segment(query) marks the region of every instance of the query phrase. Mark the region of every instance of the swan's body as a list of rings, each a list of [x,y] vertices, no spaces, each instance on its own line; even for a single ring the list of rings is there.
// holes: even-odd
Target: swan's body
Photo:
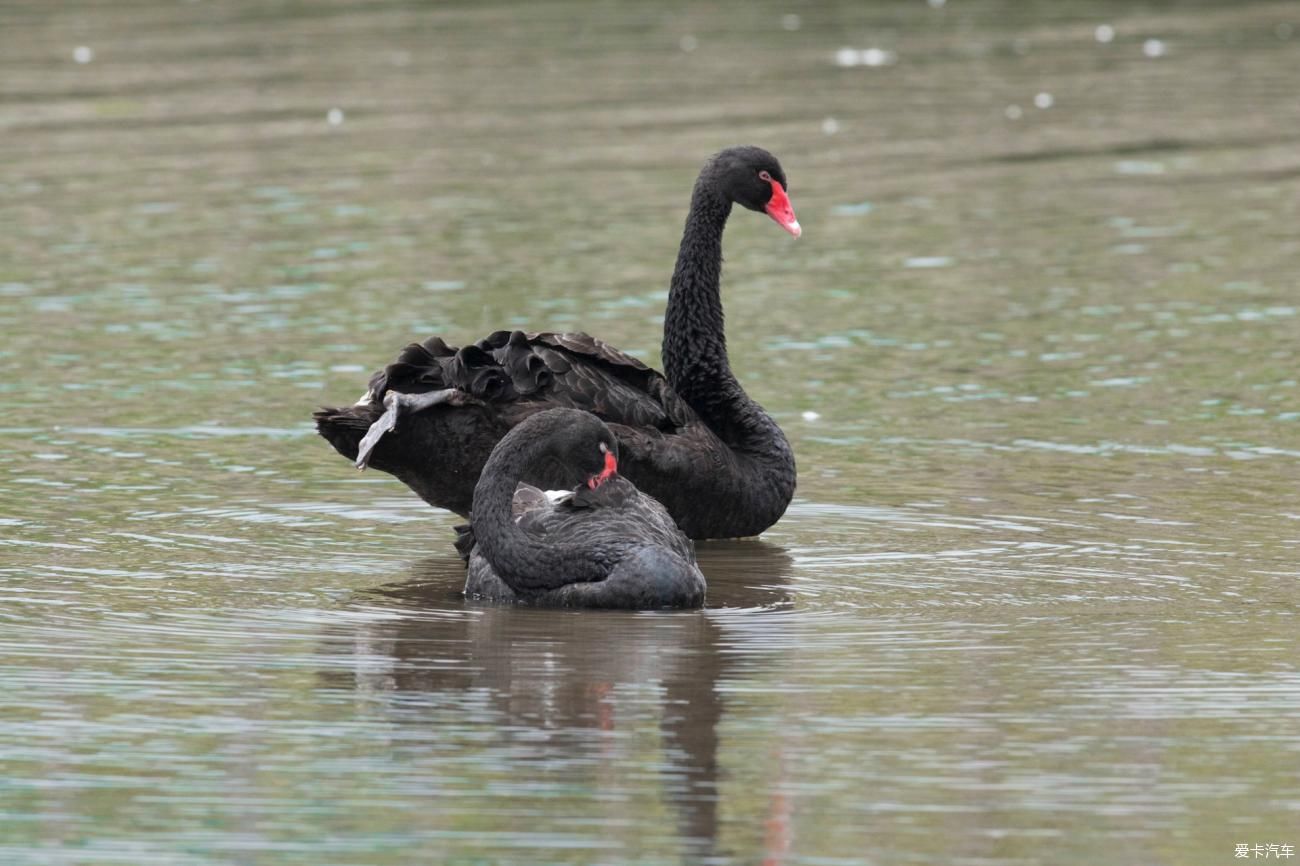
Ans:
[[[535,412],[558,407],[584,409],[606,421],[619,441],[624,476],[660,502],[691,538],[756,536],[781,518],[793,495],[796,475],[793,453],[779,426],[744,391],[728,367],[720,292],[721,238],[733,202],[767,212],[792,234],[801,232],[785,194],[785,177],[774,157],[758,148],[732,148],[709,160],[696,184],[671,286],[664,326],[663,356],[667,377],[587,334],[499,332],[473,345],[453,350],[437,337],[407,347],[397,361],[373,378],[366,396],[355,406],[316,412],[318,430],[342,455],[395,475],[429,503],[465,515],[470,510],[474,486],[495,444],[513,427]],[[545,486],[562,486],[543,466],[533,480]]]
[[[470,598],[544,606],[640,609],[702,605],[706,583],[695,562],[693,547],[662,505],[616,473],[618,445],[610,430],[590,413],[558,408],[533,415],[512,429],[495,448],[475,488],[471,526],[458,528],[457,546],[469,565],[465,593]],[[571,493],[557,498],[519,480],[534,466],[545,462],[561,473],[590,479]]]

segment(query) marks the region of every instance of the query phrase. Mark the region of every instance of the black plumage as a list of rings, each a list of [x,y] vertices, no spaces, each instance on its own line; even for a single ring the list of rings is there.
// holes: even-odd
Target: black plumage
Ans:
[[[497,445],[476,484],[471,525],[458,528],[456,545],[467,563],[466,597],[543,606],[639,609],[702,605],[706,583],[696,564],[693,547],[665,509],[623,477],[610,473],[617,458],[617,443],[609,428],[589,413],[568,409],[552,409],[533,415],[513,428]],[[557,463],[582,480],[573,492],[553,503],[542,491],[519,481],[538,460]]]
[[[779,520],[792,498],[796,477],[794,456],[780,427],[742,388],[728,365],[720,289],[722,236],[733,202],[753,210],[768,210],[792,234],[800,231],[786,203],[786,222],[773,211],[778,195],[784,202],[785,176],[774,156],[757,147],[724,150],[706,163],[696,183],[672,279],[664,326],[663,355],[666,377],[599,340],[582,333],[499,331],[472,345],[454,350],[437,337],[407,347],[395,362],[371,379],[368,395],[356,406],[319,410],[315,416],[318,430],[342,455],[395,475],[431,504],[465,515],[470,510],[474,485],[496,442],[523,419],[547,408],[564,407],[590,411],[609,424],[621,447],[621,472],[639,488],[659,500],[690,538],[755,536]],[[542,462],[526,481],[557,488],[563,469]]]

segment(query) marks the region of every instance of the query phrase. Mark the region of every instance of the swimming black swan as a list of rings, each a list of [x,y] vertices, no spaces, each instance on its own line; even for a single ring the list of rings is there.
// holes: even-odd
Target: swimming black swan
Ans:
[[[557,607],[628,608],[696,607],[703,603],[706,583],[695,562],[692,545],[660,503],[642,493],[618,472],[618,444],[609,428],[591,413],[572,409],[552,409],[533,414],[514,427],[496,445],[475,486],[471,525],[459,528],[456,545],[468,563],[466,597]],[[519,482],[545,462],[581,480],[575,490],[553,502],[542,490]]]
[[[788,198],[786,178],[776,158],[758,147],[736,147],[719,152],[705,164],[695,185],[669,293],[662,350],[666,377],[597,339],[581,333],[501,331],[457,351],[435,336],[406,348],[395,362],[371,379],[368,393],[354,406],[316,411],[317,430],[343,456],[395,475],[430,504],[467,515],[476,481],[495,444],[513,427],[533,413],[555,406],[588,410],[607,422],[619,441],[622,472],[641,489],[660,501],[690,538],[752,537],[773,525],[785,511],[795,490],[796,472],[792,450],[779,426],[742,388],[728,365],[720,289],[722,235],[733,203],[766,213],[796,238],[802,233]],[[559,479],[542,477],[536,483],[559,488]]]

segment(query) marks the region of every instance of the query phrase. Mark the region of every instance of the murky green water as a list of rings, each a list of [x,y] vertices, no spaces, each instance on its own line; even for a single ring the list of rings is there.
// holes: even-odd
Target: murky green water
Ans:
[[[11,0],[0,7],[0,592],[0,860],[7,864],[773,863],[822,864],[1230,863],[1237,843],[1300,845],[1300,659],[1297,612],[1300,547],[1300,234],[1300,16],[1295,3],[1005,3],[495,4],[184,2],[65,4]],[[357,475],[308,429],[313,407],[351,400],[404,342],[438,332],[459,343],[504,326],[586,329],[655,362],[666,287],[693,174],[706,154],[737,141],[764,144],[783,158],[805,236],[795,243],[764,219],[739,213],[727,235],[726,300],[734,367],[790,434],[802,469],[796,505],[761,541],[703,544],[710,610],[636,616],[490,609],[462,603],[447,514],[431,511],[386,475]]]

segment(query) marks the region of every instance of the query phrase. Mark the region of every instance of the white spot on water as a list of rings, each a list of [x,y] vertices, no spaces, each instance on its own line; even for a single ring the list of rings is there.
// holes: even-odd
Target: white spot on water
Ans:
[[[1092,385],[1103,387],[1133,387],[1148,381],[1150,377],[1140,376],[1133,376],[1131,377],[1115,377],[1091,382]]]
[[[848,47],[844,47],[837,50],[835,57],[835,62],[838,66],[845,67],[851,67],[860,65],[860,58],[859,53],[856,49]]]
[[[833,209],[834,215],[847,216],[855,216],[870,214],[874,208],[871,202],[867,201],[857,203],[837,205]]]
[[[921,257],[913,257],[907,258],[904,262],[904,267],[909,268],[936,268],[949,267],[953,262],[953,258],[946,256],[923,256]]]
[[[946,4],[946,0],[927,0],[928,4],[931,8],[936,9],[943,8]]]
[[[823,135],[830,136],[836,134],[841,129],[840,124],[836,118],[832,117],[827,117],[822,120],[821,128]]]
[[[1153,38],[1145,40],[1142,47],[1143,55],[1149,58],[1157,58],[1165,56],[1167,52],[1167,45],[1161,40]]]
[[[781,25],[784,30],[793,32],[799,30],[802,24],[801,16],[792,13],[783,15],[781,19]]]
[[[83,45],[76,47],[73,51],[73,58],[76,63],[81,64],[89,64],[94,58],[94,52],[92,48]]]
[[[1132,160],[1123,160],[1115,163],[1114,168],[1116,173],[1124,175],[1152,175],[1165,174],[1166,168],[1163,163],[1154,161]]]
[[[1042,109],[1050,109],[1054,104],[1054,98],[1052,94],[1047,92],[1040,92],[1034,96],[1034,103],[1037,108]]]
[[[897,56],[894,52],[876,47],[864,49],[857,49],[849,47],[844,47],[837,50],[835,57],[835,62],[838,66],[845,67],[867,66],[877,68],[891,65],[896,62]]]
[[[44,452],[31,455],[36,459],[48,461],[55,461],[67,459],[67,455],[59,453],[54,453]]]
[[[861,58],[863,65],[871,67],[880,67],[893,64],[897,58],[894,52],[872,47],[861,51]]]
[[[1101,24],[1096,27],[1094,31],[1094,37],[1097,42],[1103,44],[1111,43],[1114,39],[1116,34],[1114,27],[1108,24]]]
[[[327,113],[326,119],[328,124],[332,126],[339,126],[344,122],[345,116],[342,109],[336,107],[330,109]]]
[[[1007,106],[1004,111],[1006,118],[1010,120],[1018,120],[1023,116],[1023,111],[1019,105],[1012,104]]]
[[[698,38],[690,34],[686,34],[680,38],[679,43],[680,50],[686,53],[694,52],[699,46],[699,42]]]
[[[801,416],[804,421],[813,422],[819,420],[820,414],[814,411],[809,410],[801,413]]]

